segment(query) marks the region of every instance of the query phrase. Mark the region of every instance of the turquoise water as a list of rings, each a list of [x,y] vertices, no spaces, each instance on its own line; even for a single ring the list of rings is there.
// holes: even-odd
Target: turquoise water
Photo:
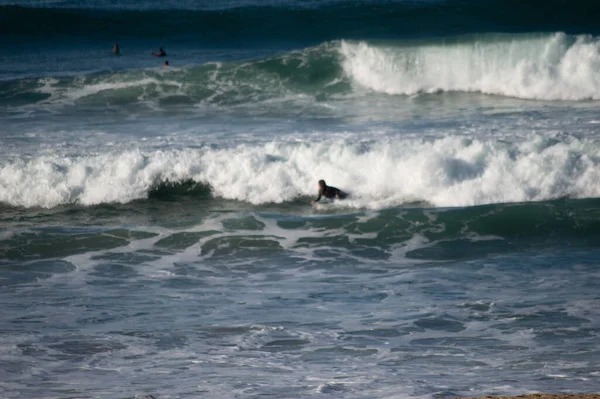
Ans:
[[[371,398],[442,398],[539,392],[597,392],[600,386],[598,265],[600,238],[600,44],[596,3],[465,1],[183,2],[31,1],[24,7],[0,0],[0,53],[0,306],[0,396],[8,398],[293,398],[316,397]],[[311,206],[319,178],[350,193],[349,200]],[[164,60],[149,55],[161,45],[168,54]],[[116,41],[122,49],[119,57],[109,53]]]

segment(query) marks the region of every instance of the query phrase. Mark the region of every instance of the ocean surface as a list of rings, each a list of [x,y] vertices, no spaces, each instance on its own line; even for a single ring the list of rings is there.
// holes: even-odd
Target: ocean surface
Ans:
[[[392,1],[152,0],[0,0],[0,398],[174,399],[179,398],[442,398],[539,392],[580,393],[600,391],[600,4],[595,0],[402,0]],[[351,194],[348,200],[312,205],[319,178]],[[151,57],[162,45],[168,57]],[[110,53],[115,42],[122,48],[119,56]]]

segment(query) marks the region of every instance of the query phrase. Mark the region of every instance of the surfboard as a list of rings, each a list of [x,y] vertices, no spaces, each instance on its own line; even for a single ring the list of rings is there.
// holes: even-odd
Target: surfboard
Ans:
[[[320,210],[330,208],[335,202],[335,200],[333,199],[322,198],[322,199],[312,205],[315,209],[319,209]]]

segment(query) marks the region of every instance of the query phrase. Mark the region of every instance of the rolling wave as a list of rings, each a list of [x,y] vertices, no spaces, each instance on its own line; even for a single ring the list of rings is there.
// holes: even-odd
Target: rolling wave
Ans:
[[[245,202],[256,205],[302,200],[306,202],[316,193],[316,181],[321,178],[351,193],[351,198],[343,203],[343,207],[382,209],[420,201],[439,207],[471,206],[493,203],[530,202],[564,198],[600,198],[600,148],[596,140],[565,137],[559,140],[536,136],[512,143],[495,140],[481,140],[452,137],[431,140],[403,139],[357,142],[342,141],[302,142],[270,142],[260,145],[242,145],[231,148],[217,148],[143,151],[137,150],[108,152],[78,156],[47,155],[31,159],[20,158],[0,161],[0,202],[19,207],[52,207],[63,204],[91,205],[105,203],[125,203],[150,197],[157,198],[185,193],[205,198],[210,196]]]
[[[224,107],[298,99],[315,102],[331,99],[344,99],[380,93],[394,95],[445,92],[471,92],[538,100],[600,100],[600,38],[587,35],[573,36],[562,33],[549,34],[505,35],[491,34],[459,37],[454,39],[386,42],[338,41],[270,57],[238,62],[215,62],[182,68],[137,70],[100,73],[68,77],[32,78],[0,82],[0,106],[13,107],[32,105],[71,105],[93,107],[144,105],[162,107],[206,105]]]
[[[350,91],[350,85],[335,81],[343,75],[339,60],[338,45],[333,42],[283,55],[241,62],[213,62],[197,66],[178,68],[99,73],[69,77],[41,78],[30,78],[0,83],[0,104],[11,106],[14,102],[18,105],[44,104],[57,105],[80,105],[104,107],[114,105],[123,106],[156,101],[163,106],[211,104],[221,106],[231,106],[306,94],[316,96]]]
[[[550,35],[489,35],[405,46],[385,45],[376,46],[365,42],[355,43],[343,42],[341,47],[344,69],[353,81],[376,92],[410,95],[419,93],[446,92],[476,92],[528,99],[551,100],[573,100],[600,99],[600,38],[589,36],[571,36],[561,33]]]

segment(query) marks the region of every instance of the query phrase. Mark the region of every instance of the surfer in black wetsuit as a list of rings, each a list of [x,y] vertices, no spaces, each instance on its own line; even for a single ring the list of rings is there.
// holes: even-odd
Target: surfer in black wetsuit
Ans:
[[[162,47],[160,47],[159,50],[159,52],[157,53],[152,52],[152,55],[155,57],[165,57],[167,55],[165,51],[164,51]]]
[[[316,202],[320,201],[322,197],[326,198],[330,200],[337,199],[345,199],[347,196],[347,194],[337,188],[332,186],[328,186],[324,180],[319,180],[318,185],[319,183],[319,194],[317,199],[312,201],[313,205]]]

